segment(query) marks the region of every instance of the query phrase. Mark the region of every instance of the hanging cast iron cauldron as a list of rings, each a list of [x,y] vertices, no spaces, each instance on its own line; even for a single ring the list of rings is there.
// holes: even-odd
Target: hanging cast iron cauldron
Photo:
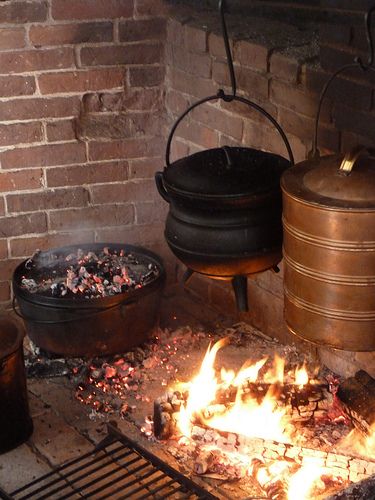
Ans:
[[[171,205],[166,223],[165,234],[168,245],[174,253],[187,267],[186,280],[194,271],[218,279],[231,279],[234,289],[239,310],[247,310],[247,275],[261,272],[271,268],[277,271],[277,265],[281,258],[282,235],[281,212],[281,193],[279,182],[282,173],[293,161],[293,154],[284,132],[274,118],[258,105],[236,94],[236,82],[224,15],[224,2],[220,0],[219,5],[224,41],[232,87],[232,95],[225,94],[221,88],[216,95],[203,98],[188,108],[176,121],[168,138],[166,152],[166,166],[163,172],[157,172],[155,177],[159,194]],[[170,151],[173,135],[181,120],[198,105],[220,99],[228,102],[237,101],[247,105],[264,115],[279,132],[289,154],[290,162],[279,155],[241,147],[224,147],[202,151],[170,163]]]

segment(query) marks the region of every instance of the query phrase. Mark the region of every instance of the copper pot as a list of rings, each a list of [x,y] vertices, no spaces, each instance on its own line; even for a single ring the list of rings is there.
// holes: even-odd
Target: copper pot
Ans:
[[[285,318],[289,329],[295,334],[314,343],[327,345],[335,348],[356,351],[366,351],[375,350],[375,151],[360,148],[346,155],[333,155],[305,161],[285,171],[281,180],[283,195],[283,227],[284,233],[283,250],[285,265],[284,289],[285,295]]]

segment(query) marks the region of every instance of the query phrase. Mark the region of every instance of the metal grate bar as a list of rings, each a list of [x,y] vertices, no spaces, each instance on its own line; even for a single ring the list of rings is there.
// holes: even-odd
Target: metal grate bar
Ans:
[[[100,456],[93,458],[93,453],[91,452],[86,453],[86,454],[63,465],[58,468],[58,472],[59,476],[47,484],[50,486],[52,486],[64,480],[67,474],[61,473],[68,468],[88,459],[92,460],[86,465],[94,464],[102,460],[102,456]],[[30,488],[37,484],[44,483],[51,477],[56,477],[56,471],[52,471],[36,479],[12,492],[11,495],[17,495]],[[118,451],[123,450],[123,446],[120,445],[107,454],[114,454]],[[83,466],[79,466],[71,471],[69,475],[85,468]],[[39,493],[45,489],[45,486],[33,491],[33,494]],[[25,499],[29,498],[29,495],[21,497]],[[98,451],[102,451],[99,448]]]
[[[149,484],[152,484],[160,479],[165,477],[165,475],[159,471],[154,469],[147,473],[142,475],[142,484],[137,489],[132,490],[133,494],[143,489],[147,488]],[[123,492],[124,488],[122,485],[107,494],[96,498],[95,500],[105,500],[118,493]],[[154,478],[150,481],[144,482],[144,480],[153,475],[158,473],[162,475],[158,478]],[[132,486],[132,484],[139,483],[139,479],[137,478],[127,484],[127,487]],[[117,498],[119,500],[122,498],[127,498],[122,496]]]
[[[121,476],[120,478],[116,478],[106,483],[94,490],[89,492],[93,497],[94,498],[96,498],[95,495],[102,492],[109,487],[114,485],[118,483],[121,480],[128,478],[132,476],[136,473],[142,470],[149,465],[147,464],[146,465],[142,464],[136,468],[127,472],[127,473]],[[123,486],[125,489],[127,486],[126,482]],[[137,482],[139,482],[140,478],[137,478]]]
[[[17,489],[9,494],[0,488],[0,498],[7,500],[62,500],[70,499],[115,500],[134,499],[143,500],[147,499],[160,500],[172,497],[176,500],[188,499],[217,500],[217,497],[208,492],[135,442],[125,436],[115,427],[108,425],[108,436],[97,446],[93,452],[87,453],[69,462]]]
[[[85,490],[96,484],[101,481],[110,477],[119,472],[123,471],[124,467],[120,466],[114,462],[110,464],[105,464],[104,467],[111,464],[112,468],[109,472],[101,473],[99,478],[95,478],[88,482],[81,485],[77,485],[78,480],[85,478],[81,477],[73,480],[69,479],[69,484],[73,487],[77,488],[77,489],[81,494]],[[131,460],[124,465],[131,465],[139,461],[141,458],[137,457],[137,458]],[[70,497],[72,495],[68,494],[59,498],[59,500],[62,500]],[[114,483],[118,482],[118,477],[109,483]]]

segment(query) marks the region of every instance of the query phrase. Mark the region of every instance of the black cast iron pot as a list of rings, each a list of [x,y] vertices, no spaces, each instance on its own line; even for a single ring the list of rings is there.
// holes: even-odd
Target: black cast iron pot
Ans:
[[[165,281],[165,273],[163,263],[157,255],[141,247],[109,243],[97,243],[93,244],[76,245],[55,249],[39,254],[38,261],[48,266],[48,262],[54,262],[50,257],[57,255],[63,258],[79,248],[85,251],[99,252],[108,246],[111,250],[133,253],[138,257],[157,266],[159,273],[158,277],[141,288],[128,291],[111,296],[89,299],[82,297],[69,298],[48,296],[38,293],[32,293],[20,285],[23,276],[30,278],[41,269],[29,269],[28,261],[22,262],[15,270],[13,277],[13,290],[19,306],[21,316],[24,320],[27,332],[32,341],[38,346],[49,352],[69,356],[97,356],[124,352],[145,341],[158,320],[161,291]]]
[[[282,211],[281,194],[279,183],[282,172],[290,165],[289,161],[277,155],[248,148],[224,147],[199,152],[168,165],[163,172],[158,172],[155,177],[159,193],[171,205],[166,222],[165,235],[168,245],[174,253],[189,269],[188,276],[195,271],[219,279],[232,279],[239,309],[247,311],[246,284],[246,276],[276,267],[281,258],[282,234],[281,215]]]

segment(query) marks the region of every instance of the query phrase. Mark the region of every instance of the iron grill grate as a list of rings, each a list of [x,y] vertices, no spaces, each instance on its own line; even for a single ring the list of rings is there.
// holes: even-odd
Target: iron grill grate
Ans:
[[[130,498],[135,500],[152,499],[160,500],[169,498],[174,500],[187,499],[213,500],[217,498],[129,438],[124,435],[113,426],[109,424],[107,437],[91,452],[69,462],[10,493],[0,490],[0,498],[7,500],[13,500],[76,499],[117,500]]]

